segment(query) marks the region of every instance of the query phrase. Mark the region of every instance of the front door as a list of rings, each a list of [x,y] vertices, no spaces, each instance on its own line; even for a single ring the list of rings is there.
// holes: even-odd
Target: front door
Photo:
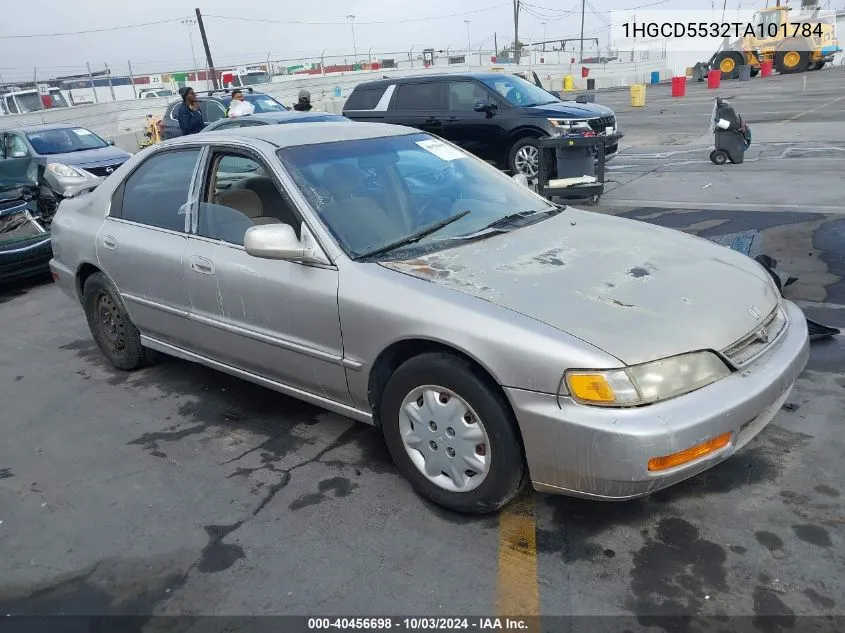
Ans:
[[[388,123],[413,127],[434,135],[441,135],[443,122],[448,113],[445,94],[446,82],[438,81],[430,81],[400,84],[397,88],[392,104],[385,115],[385,122]]]
[[[243,246],[245,231],[256,224],[289,223],[300,236],[302,221],[291,200],[279,186],[263,159],[257,155],[221,149],[212,155],[201,198],[195,230],[189,239],[183,260],[183,268],[191,303],[191,317],[196,325],[192,347],[201,353],[217,360],[333,401],[351,404],[342,360],[343,350],[337,304],[338,271],[333,267],[256,258],[246,252]]]
[[[110,213],[98,233],[96,240],[97,256],[103,268],[117,286],[132,320],[142,333],[182,347],[190,336],[188,295],[182,273],[182,257],[187,243],[186,222],[186,205],[201,149],[180,149],[155,152],[136,168],[114,193]]]
[[[500,123],[502,114],[479,112],[474,111],[476,102],[495,103],[496,101],[487,88],[473,81],[464,80],[450,82],[448,95],[449,111],[444,119],[442,137],[486,160],[494,160],[501,156],[505,133]]]

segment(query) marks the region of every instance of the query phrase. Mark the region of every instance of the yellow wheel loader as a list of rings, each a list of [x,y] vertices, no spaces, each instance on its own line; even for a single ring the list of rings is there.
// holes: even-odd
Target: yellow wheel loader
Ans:
[[[746,65],[751,66],[751,76],[758,75],[762,61],[772,61],[774,69],[782,74],[795,73],[821,69],[827,62],[831,62],[835,54],[841,50],[836,37],[835,21],[818,18],[817,12],[793,18],[789,15],[791,8],[781,5],[759,10],[755,15],[754,24],[749,24],[743,37],[725,45],[713,55],[707,65],[711,69],[719,69],[723,79],[736,79],[739,75],[739,66]]]

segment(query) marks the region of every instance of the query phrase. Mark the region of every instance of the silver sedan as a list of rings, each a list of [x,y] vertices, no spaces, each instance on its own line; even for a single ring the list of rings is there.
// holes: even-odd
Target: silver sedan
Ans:
[[[799,308],[783,299],[766,271],[750,258],[698,238],[643,223],[555,205],[455,146],[414,129],[377,124],[327,122],[239,129],[177,138],[138,153],[95,190],[63,202],[53,223],[53,278],[83,309],[101,352],[117,367],[129,371],[150,362],[157,351],[200,363],[380,427],[396,465],[418,493],[450,510],[481,513],[500,509],[529,479],[538,490],[602,499],[628,499],[653,492],[707,469],[741,448],[774,417],[806,363],[809,345],[805,320]]]

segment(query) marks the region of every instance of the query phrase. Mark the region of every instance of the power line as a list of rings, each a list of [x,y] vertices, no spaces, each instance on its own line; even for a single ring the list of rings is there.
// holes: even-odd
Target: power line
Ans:
[[[31,34],[21,35],[1,35],[0,39],[20,39],[46,37],[55,37],[72,35],[76,35],[105,32],[136,28],[146,27],[168,23],[178,22],[185,18],[175,18],[171,19],[161,20],[152,22],[103,28],[79,31],[72,32],[52,33]]]
[[[439,20],[485,12],[508,6],[509,3],[490,6],[486,8],[443,15],[417,18],[413,18],[394,20],[368,21],[355,21],[355,25],[379,25],[409,23]],[[236,16],[204,15],[204,17],[217,19],[264,23],[307,25],[348,25],[348,21],[312,21],[282,20],[262,18],[251,18]]]
[[[594,15],[607,24],[611,24],[611,20],[604,17],[597,11],[591,3],[590,0],[586,0],[586,4]]]

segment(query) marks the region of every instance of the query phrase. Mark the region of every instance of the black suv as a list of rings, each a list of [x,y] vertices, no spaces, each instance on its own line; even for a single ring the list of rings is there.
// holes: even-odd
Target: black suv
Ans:
[[[227,90],[197,91],[196,94],[205,124],[207,125],[225,117],[231,100],[232,88]],[[253,105],[256,113],[283,112],[289,109],[272,97],[263,93],[256,92],[251,88],[239,88],[244,94],[244,99]],[[181,99],[169,104],[159,125],[159,134],[162,140],[174,138],[181,136],[181,131],[175,115],[176,107],[181,103]]]
[[[536,176],[538,167],[537,139],[558,132],[606,133],[608,127],[616,129],[616,114],[610,109],[596,104],[561,100],[551,93],[515,75],[491,72],[487,73],[436,75],[377,80],[357,85],[344,105],[343,114],[352,120],[389,123],[415,127],[446,139],[488,161],[529,177]],[[608,158],[616,153],[618,145],[611,145],[606,148]]]

